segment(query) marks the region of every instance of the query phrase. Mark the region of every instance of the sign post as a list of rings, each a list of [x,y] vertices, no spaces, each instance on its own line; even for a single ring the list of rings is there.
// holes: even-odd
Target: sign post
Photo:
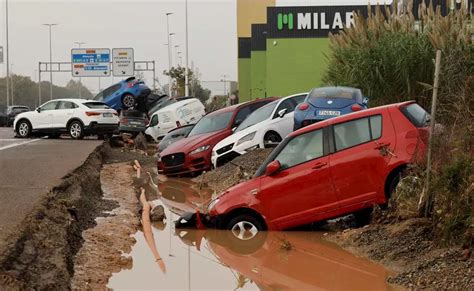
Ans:
[[[0,46],[0,64],[3,64],[4,62],[4,53],[3,46]]]
[[[72,68],[72,75],[75,77],[105,77],[110,76],[110,49],[100,49],[80,48],[76,48],[71,50]]]
[[[112,51],[112,62],[113,76],[119,77],[122,76],[133,76],[135,71],[134,64],[134,52],[133,48],[114,48]]]

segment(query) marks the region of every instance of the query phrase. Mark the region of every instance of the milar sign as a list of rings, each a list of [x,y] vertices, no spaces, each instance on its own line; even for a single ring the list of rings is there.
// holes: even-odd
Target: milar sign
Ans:
[[[279,30],[283,30],[285,26],[291,30],[295,28],[299,30],[322,29],[327,29],[325,30],[334,29],[342,29],[345,27],[349,28],[354,25],[354,12],[345,12],[343,16],[340,12],[335,12],[332,18],[332,22],[329,23],[325,12],[319,13],[315,12],[313,13],[297,13],[296,16],[292,13],[285,14],[283,13],[278,13],[277,20],[277,26]]]
[[[267,11],[267,37],[274,38],[302,38],[327,37],[329,33],[336,33],[343,29],[353,26],[355,21],[355,12],[359,11],[366,17],[369,8],[365,5],[359,6],[304,6],[282,7],[269,7]]]

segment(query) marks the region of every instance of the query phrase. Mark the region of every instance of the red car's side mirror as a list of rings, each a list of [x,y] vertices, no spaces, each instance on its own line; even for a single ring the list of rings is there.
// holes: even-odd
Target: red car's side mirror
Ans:
[[[281,165],[279,161],[277,160],[275,160],[273,161],[267,165],[265,173],[268,176],[270,176],[276,173],[281,169]]]

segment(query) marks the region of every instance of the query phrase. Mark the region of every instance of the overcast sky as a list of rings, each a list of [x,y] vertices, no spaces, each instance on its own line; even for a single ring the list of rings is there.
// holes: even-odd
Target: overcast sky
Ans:
[[[54,1],[36,0],[9,0],[9,20],[10,62],[13,66],[13,73],[31,76],[35,74],[39,61],[49,62],[49,37],[48,28],[42,23],[58,23],[59,25],[53,28],[53,61],[70,61],[70,54],[75,42],[85,42],[84,47],[101,48],[134,47],[135,60],[155,60],[157,64],[157,75],[163,85],[168,79],[161,74],[168,66],[166,19],[165,12],[174,12],[170,17],[170,31],[176,33],[172,45],[179,45],[178,51],[182,51],[184,63],[185,39],[185,0],[135,0],[131,1],[103,0],[58,0]],[[203,80],[220,80],[224,74],[228,75],[227,79],[237,80],[236,0],[189,0],[189,57],[199,69]],[[0,15],[0,46],[5,46],[5,0],[1,0]],[[73,76],[69,73],[55,73],[53,77],[53,83],[63,85]],[[98,78],[82,78],[84,84],[93,91],[98,90]],[[101,87],[103,88],[119,80],[110,78],[101,79]],[[6,64],[0,66],[1,77],[6,76]],[[145,78],[151,87],[152,83],[151,73],[145,73]],[[49,73],[43,73],[42,80],[49,80]],[[176,55],[173,51],[173,63]],[[38,80],[36,75],[32,80]]]

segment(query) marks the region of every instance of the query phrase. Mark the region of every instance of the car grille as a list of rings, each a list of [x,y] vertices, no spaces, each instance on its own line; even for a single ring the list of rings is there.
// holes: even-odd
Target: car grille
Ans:
[[[219,167],[223,165],[228,162],[232,161],[235,158],[241,155],[233,151],[230,152],[218,158],[216,162],[218,168]]]
[[[222,154],[232,149],[234,144],[232,144],[234,143],[230,144],[221,148],[216,151],[218,155],[219,154]]]
[[[161,157],[161,159],[162,163],[166,166],[164,167],[172,167],[177,166],[183,164],[185,160],[185,156],[184,153],[177,153],[175,154],[168,155]]]

